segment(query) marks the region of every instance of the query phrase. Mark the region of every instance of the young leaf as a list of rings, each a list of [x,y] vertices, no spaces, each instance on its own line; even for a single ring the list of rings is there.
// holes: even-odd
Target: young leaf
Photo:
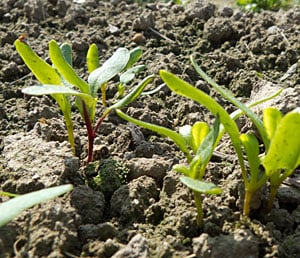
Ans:
[[[194,153],[196,153],[201,144],[209,132],[210,129],[209,128],[208,124],[204,122],[197,122],[193,125],[192,130],[192,138],[193,146],[192,146]]]
[[[127,71],[120,75],[120,83],[123,85],[125,85],[134,79],[135,75],[141,71],[145,69],[145,65],[137,65],[139,66],[135,66],[127,70]]]
[[[281,170],[289,169],[293,170],[300,165],[300,139],[299,135],[300,127],[300,109],[298,109],[285,115],[280,121],[272,138],[269,150],[263,160],[262,163],[266,170],[267,176],[272,176],[272,173],[275,173]]]
[[[0,227],[4,225],[16,217],[26,209],[30,208],[35,205],[49,200],[70,191],[74,188],[69,183],[68,185],[64,185],[50,188],[37,191],[19,196],[0,204]]]
[[[250,168],[250,176],[249,181],[252,182],[256,183],[258,181],[260,161],[259,156],[259,144],[257,139],[254,135],[250,134],[251,135],[241,134],[240,139],[245,149],[245,153],[246,153]],[[247,185],[247,182],[244,183]]]
[[[60,85],[62,84],[61,79],[61,78],[54,68],[53,68],[36,54],[26,43],[17,39],[14,43],[16,49],[26,65],[40,82],[46,84],[53,84]]]
[[[72,50],[71,46],[67,43],[63,43],[60,47],[61,52],[67,63],[72,67]]]
[[[99,67],[99,53],[97,45],[94,43],[92,44],[91,44],[88,50],[86,60],[87,58],[87,64],[89,74]]]
[[[130,68],[139,60],[142,55],[142,49],[139,47],[137,47],[129,51],[130,56],[129,60],[125,68],[125,70],[129,69]]]
[[[191,155],[190,157],[189,151],[186,145],[185,140],[179,133],[174,132],[174,131],[164,127],[145,122],[135,119],[129,116],[128,116],[120,110],[116,108],[116,113],[123,119],[129,122],[145,128],[155,132],[163,136],[168,137],[174,141],[174,142],[186,156],[188,160],[191,160]]]
[[[275,108],[273,108],[269,107],[269,108],[264,109],[263,114],[263,121],[265,129],[270,140],[271,141],[273,137],[277,127],[282,117],[282,115],[280,111]]]
[[[110,111],[114,109],[119,109],[127,105],[132,102],[139,97],[143,90],[147,85],[149,83],[155,78],[153,77],[155,76],[151,75],[143,79],[141,83],[124,97],[116,103],[108,108],[106,109]]]
[[[189,177],[190,173],[190,170],[185,166],[181,164],[178,164],[174,165],[172,169],[175,170],[175,171],[180,173],[184,175]]]
[[[125,48],[119,48],[109,59],[104,62],[102,66],[96,69],[92,72],[90,74],[88,78],[88,82],[91,88],[91,94],[92,96],[96,96],[99,89],[102,85],[111,79],[116,75],[122,71],[127,64],[130,57],[129,51]]]
[[[83,80],[79,77],[64,57],[56,41],[52,40],[49,43],[49,55],[52,62],[55,67],[63,77],[66,80],[71,84],[79,88],[82,93],[83,93],[89,94],[89,85]]]
[[[193,146],[192,131],[192,127],[189,125],[185,125],[179,128],[179,133],[185,140],[187,145],[191,147]]]
[[[222,193],[222,189],[216,186],[215,184],[208,182],[198,180],[185,176],[181,176],[180,179],[181,182],[191,189],[195,191],[200,193],[217,195]]]
[[[220,121],[219,123],[219,117],[217,113],[217,117],[212,128],[203,140],[196,152],[196,154],[190,164],[190,169],[192,172],[191,177],[198,180],[202,179],[203,175],[204,175],[205,169],[213,153],[215,146],[216,141],[218,138]]]

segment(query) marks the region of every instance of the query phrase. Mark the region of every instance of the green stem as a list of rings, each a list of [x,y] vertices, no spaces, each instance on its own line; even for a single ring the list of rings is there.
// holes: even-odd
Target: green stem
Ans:
[[[267,213],[269,213],[272,209],[274,202],[279,186],[280,185],[271,185],[270,188],[270,193],[268,202],[266,210]]]
[[[250,213],[250,205],[253,193],[253,192],[246,189],[245,190],[244,206],[243,209],[243,215],[248,217]]]
[[[194,196],[194,198],[197,211],[197,225],[200,226],[203,222],[203,213],[202,200],[201,193],[194,191],[193,190]]]

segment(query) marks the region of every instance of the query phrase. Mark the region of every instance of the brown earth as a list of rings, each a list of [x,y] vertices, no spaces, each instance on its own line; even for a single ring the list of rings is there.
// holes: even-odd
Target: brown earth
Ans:
[[[232,158],[232,152],[225,139],[221,157],[214,157],[208,168],[205,178],[219,185],[224,190],[220,196],[204,196],[204,222],[202,227],[197,227],[194,203],[190,190],[181,184],[171,166],[185,161],[175,145],[169,140],[123,121],[114,114],[108,117],[101,128],[95,145],[99,149],[104,146],[109,149],[109,154],[100,151],[94,163],[85,166],[87,140],[84,125],[79,115],[75,111],[74,118],[78,157],[73,157],[69,146],[62,116],[53,100],[48,97],[25,97],[20,90],[25,86],[35,84],[35,80],[16,52],[13,43],[23,32],[27,34],[27,41],[38,54],[47,60],[49,39],[71,43],[74,53],[74,66],[80,75],[86,79],[85,57],[89,44],[96,43],[100,50],[101,63],[119,47],[133,48],[138,45],[144,50],[141,62],[148,67],[138,80],[152,73],[157,77],[148,89],[152,89],[162,83],[158,73],[161,68],[172,72],[213,96],[230,111],[235,109],[211,89],[194,71],[189,60],[189,55],[193,54],[200,65],[216,82],[230,89],[243,100],[258,99],[269,95],[280,87],[285,89],[283,94],[267,105],[275,105],[285,113],[299,106],[300,78],[300,7],[294,7],[287,11],[252,13],[245,13],[236,8],[195,1],[185,7],[168,4],[151,4],[141,7],[131,1],[106,1],[88,0],[83,3],[74,3],[69,0],[28,1],[20,0],[3,0],[0,5],[1,35],[0,70],[0,119],[1,149],[0,170],[0,190],[20,194],[65,183],[72,183],[75,187],[72,193],[28,210],[16,219],[0,229],[0,257],[224,257],[300,257],[300,192],[297,174],[280,188],[274,207],[270,214],[264,214],[264,208],[268,193],[267,189],[262,189],[255,198],[249,220],[241,220],[243,197],[243,184],[238,163]],[[136,118],[178,130],[180,126],[200,121],[212,122],[213,116],[203,107],[172,92],[164,86],[157,94],[141,97],[124,111]],[[115,81],[109,85],[108,96],[115,95]],[[241,128],[250,129],[241,119]],[[159,32],[162,36],[155,33],[149,27]]]

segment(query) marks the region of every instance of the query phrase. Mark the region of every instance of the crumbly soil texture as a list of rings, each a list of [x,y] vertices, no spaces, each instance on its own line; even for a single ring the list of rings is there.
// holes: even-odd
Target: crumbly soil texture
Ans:
[[[300,193],[298,171],[280,187],[272,211],[266,215],[265,209],[269,191],[267,186],[256,193],[252,203],[250,219],[242,219],[244,188],[240,169],[229,141],[225,135],[218,150],[219,154],[212,157],[204,178],[222,187],[222,194],[215,196],[203,196],[204,219],[202,225],[197,225],[195,207],[191,191],[180,182],[179,175],[171,168],[176,164],[187,162],[176,146],[168,139],[124,121],[114,113],[110,114],[102,124],[95,142],[94,162],[86,166],[87,150],[87,138],[85,126],[74,105],[72,110],[76,143],[76,156],[72,155],[62,115],[55,102],[50,96],[35,97],[22,94],[21,88],[38,83],[16,51],[13,43],[22,33],[27,35],[26,41],[36,53],[48,62],[48,42],[53,39],[60,43],[67,42],[73,46],[73,66],[83,79],[87,79],[86,54],[90,44],[95,43],[99,49],[100,63],[104,62],[119,46],[131,49],[140,46],[144,52],[139,64],[145,64],[147,69],[140,73],[131,85],[126,86],[127,92],[147,75],[154,74],[156,79],[145,90],[151,90],[163,84],[158,74],[161,69],[169,71],[212,96],[230,112],[236,109],[214,91],[198,75],[192,67],[189,57],[192,53],[200,67],[217,83],[229,89],[244,102],[264,98],[283,88],[282,94],[267,104],[278,108],[284,113],[299,107],[300,75],[300,8],[296,6],[288,10],[266,11],[259,13],[244,12],[235,7],[193,0],[185,6],[157,3],[140,6],[132,1],[104,1],[38,0],[34,1],[14,0],[2,0],[0,6],[0,89],[0,152],[0,191],[22,194],[49,187],[70,183],[74,184],[74,190],[68,194],[25,211],[18,217],[0,229],[0,257],[165,257],[252,257],[300,257]],[[179,131],[179,127],[201,121],[213,124],[214,116],[202,106],[169,90],[166,86],[162,86],[155,94],[142,96],[122,110],[132,117]],[[118,77],[108,83],[108,104],[112,103],[117,91]],[[245,119],[239,119],[238,124],[242,132],[252,132],[254,127]],[[96,117],[100,117],[103,110],[100,99]],[[261,115],[262,106],[255,110]]]

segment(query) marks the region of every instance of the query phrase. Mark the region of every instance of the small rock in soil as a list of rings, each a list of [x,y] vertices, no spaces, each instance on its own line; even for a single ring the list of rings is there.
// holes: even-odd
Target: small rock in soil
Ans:
[[[137,235],[133,237],[127,245],[112,256],[112,258],[129,258],[127,257],[134,258],[145,258],[149,257],[149,253],[148,242],[142,235],[138,234]]]

